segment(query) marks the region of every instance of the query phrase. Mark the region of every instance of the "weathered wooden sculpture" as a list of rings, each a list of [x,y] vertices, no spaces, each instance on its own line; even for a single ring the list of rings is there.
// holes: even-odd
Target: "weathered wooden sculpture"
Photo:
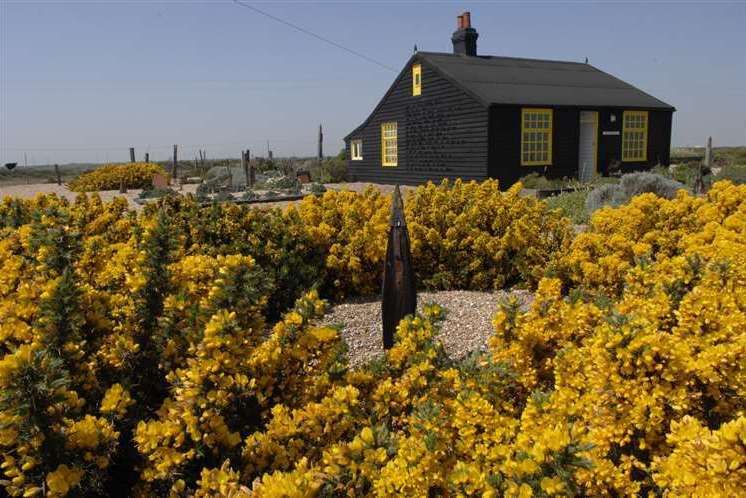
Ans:
[[[400,320],[407,315],[414,314],[416,309],[416,288],[414,272],[412,268],[409,239],[404,213],[404,208],[400,190],[397,184],[393,195],[390,228],[388,239],[384,271],[382,298],[383,344],[385,350],[393,346],[396,328]]]

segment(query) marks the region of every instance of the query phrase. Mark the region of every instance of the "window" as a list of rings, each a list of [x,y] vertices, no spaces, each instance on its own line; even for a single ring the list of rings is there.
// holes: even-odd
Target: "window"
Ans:
[[[622,151],[622,161],[630,162],[635,161],[647,161],[648,111],[624,111],[623,116]]]
[[[382,166],[393,167],[398,166],[397,124],[397,122],[381,123],[381,135],[382,157]]]
[[[362,140],[359,139],[351,141],[351,160],[363,160],[362,151]]]
[[[521,160],[521,165],[531,166],[534,165],[550,165],[552,162],[552,137],[553,115],[551,109],[524,108],[522,112]]]
[[[412,66],[412,95],[417,96],[421,95],[421,88],[422,84],[421,77],[422,72],[420,64],[416,64]]]

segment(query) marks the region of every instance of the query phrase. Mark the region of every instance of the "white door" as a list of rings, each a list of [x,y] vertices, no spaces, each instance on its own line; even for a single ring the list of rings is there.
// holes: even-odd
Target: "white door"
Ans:
[[[594,111],[581,111],[579,127],[580,128],[579,149],[579,167],[578,176],[581,181],[590,181],[595,177],[597,169],[597,156],[598,112]]]

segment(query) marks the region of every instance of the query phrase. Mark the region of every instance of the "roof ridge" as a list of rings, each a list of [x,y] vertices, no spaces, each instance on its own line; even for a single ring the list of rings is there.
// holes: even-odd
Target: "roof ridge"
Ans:
[[[445,52],[418,51],[418,54],[448,56],[457,57],[465,60],[490,59],[498,59],[521,60],[536,62],[544,62],[564,64],[574,64],[593,67],[588,63],[576,61],[565,60],[547,59],[523,57],[492,55],[483,55],[469,56],[461,54],[456,54]]]

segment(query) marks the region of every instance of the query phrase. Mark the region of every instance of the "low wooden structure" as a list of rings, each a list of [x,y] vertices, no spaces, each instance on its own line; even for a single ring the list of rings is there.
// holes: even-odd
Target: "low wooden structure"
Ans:
[[[446,178],[470,180],[498,179],[502,188],[507,188],[521,177],[534,172],[554,178],[570,177],[588,181],[597,175],[609,175],[618,162],[622,172],[649,169],[658,164],[668,166],[670,159],[671,131],[674,107],[587,63],[483,55],[477,53],[477,31],[471,25],[471,16],[467,13],[459,16],[457,31],[452,35],[453,53],[417,52],[409,59],[386,93],[364,122],[345,137],[349,175],[353,181],[415,185]]]

